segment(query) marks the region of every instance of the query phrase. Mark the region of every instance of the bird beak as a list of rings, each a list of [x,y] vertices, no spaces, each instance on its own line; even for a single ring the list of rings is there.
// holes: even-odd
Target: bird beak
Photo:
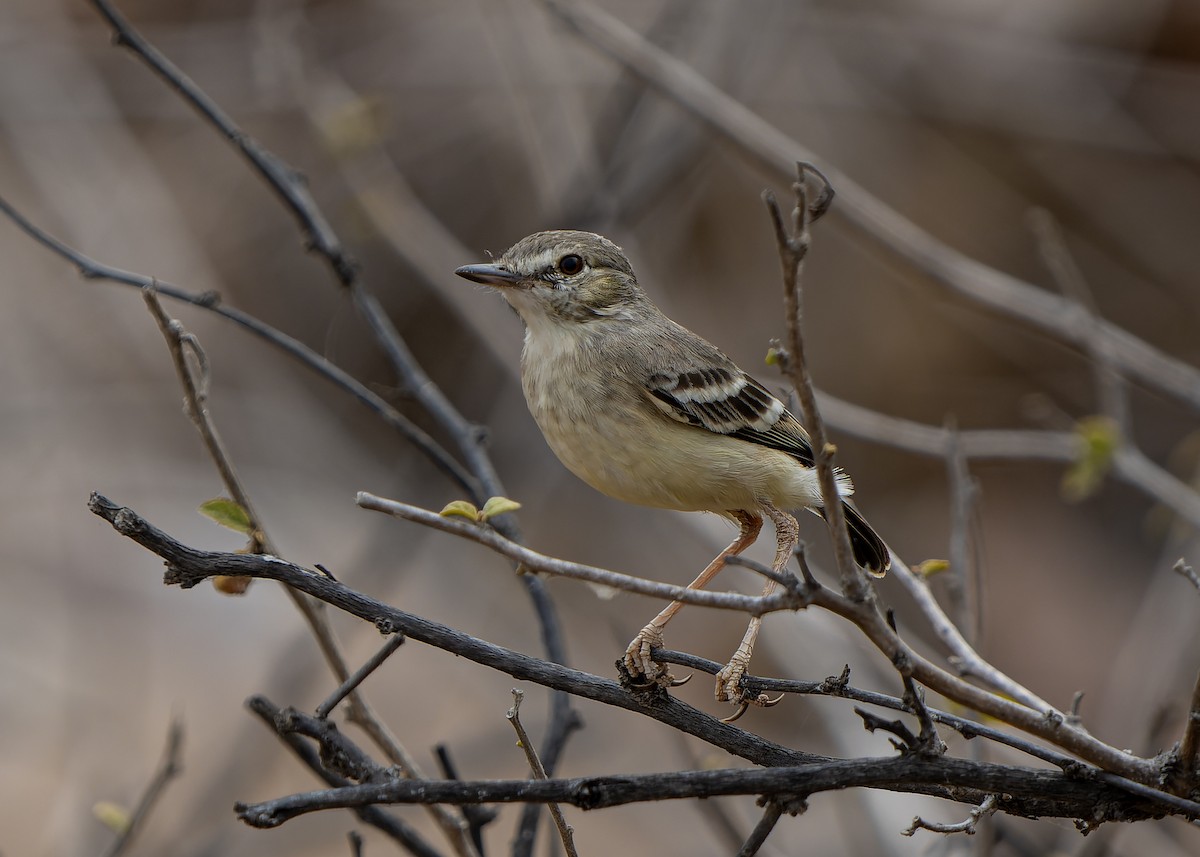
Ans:
[[[483,264],[461,266],[455,270],[455,274],[466,279],[489,286],[498,287],[514,287],[520,282],[520,276],[497,265]]]

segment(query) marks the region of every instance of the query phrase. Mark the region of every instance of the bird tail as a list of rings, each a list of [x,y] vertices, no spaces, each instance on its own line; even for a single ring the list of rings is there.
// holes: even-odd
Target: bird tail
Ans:
[[[885,576],[891,565],[890,553],[885,543],[854,507],[847,502],[843,502],[843,511],[846,517],[850,541],[855,561],[877,578]],[[813,509],[820,517],[825,518],[823,510]]]

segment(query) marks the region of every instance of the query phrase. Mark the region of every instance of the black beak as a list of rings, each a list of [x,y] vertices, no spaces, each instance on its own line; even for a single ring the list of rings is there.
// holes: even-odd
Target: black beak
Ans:
[[[486,264],[476,264],[459,267],[455,270],[455,274],[466,279],[489,286],[498,287],[512,287],[520,281],[520,276],[496,265]]]

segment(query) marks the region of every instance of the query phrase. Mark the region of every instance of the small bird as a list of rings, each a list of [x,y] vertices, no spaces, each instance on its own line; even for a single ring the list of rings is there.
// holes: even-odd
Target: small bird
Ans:
[[[809,436],[783,403],[709,342],[666,317],[642,290],[627,258],[618,246],[598,234],[566,230],[539,232],[517,242],[495,263],[462,266],[455,274],[497,289],[522,318],[526,327],[522,363],[522,386],[532,415],[558,459],[578,477],[607,496],[646,507],[719,513],[739,525],[738,536],[688,587],[701,589],[725,566],[728,557],[744,552],[757,538],[765,516],[772,520],[777,536],[776,571],[788,563],[799,540],[797,521],[785,510],[805,508],[820,514],[822,502]],[[665,668],[652,659],[653,650],[663,645],[663,628],[683,604],[673,601],[632,640],[621,662],[634,686],[665,686],[675,683]],[[716,698],[742,706],[770,703],[764,695],[749,700],[740,686],[762,619],[754,616],[740,646],[717,678]],[[855,562],[880,577],[889,569],[888,547],[853,507],[843,501]],[[836,483],[843,498],[854,492],[850,479],[839,470]],[[777,586],[769,580],[764,595]]]

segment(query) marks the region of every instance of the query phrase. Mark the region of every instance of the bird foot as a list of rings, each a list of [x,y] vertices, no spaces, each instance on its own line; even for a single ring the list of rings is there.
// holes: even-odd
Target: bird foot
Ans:
[[[728,718],[723,718],[722,722],[731,723],[737,720],[753,705],[766,708],[778,704],[783,698],[783,694],[773,699],[764,692],[752,697],[747,695],[742,682],[749,663],[749,653],[739,649],[731,659],[729,663],[718,672],[716,679],[715,696],[718,701],[727,702],[738,706],[737,711]]]
[[[652,650],[663,647],[663,638],[661,630],[653,625],[647,625],[632,640],[624,653],[621,663],[628,677],[629,683],[633,688],[641,690],[657,687],[668,687],[677,686],[683,682],[677,683],[667,668],[652,659]]]

